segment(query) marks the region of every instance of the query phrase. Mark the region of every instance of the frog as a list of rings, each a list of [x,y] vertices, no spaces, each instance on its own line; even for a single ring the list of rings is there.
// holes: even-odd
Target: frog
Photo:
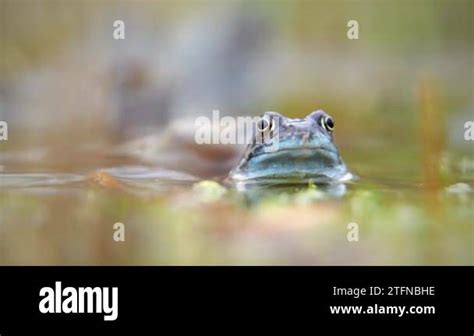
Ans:
[[[342,159],[334,140],[335,120],[327,113],[320,109],[309,113],[306,117],[293,119],[276,112],[265,112],[256,124],[253,139],[247,146],[236,166],[229,173],[227,181],[237,184],[259,183],[264,184],[305,184],[309,183],[320,184],[330,184],[347,182],[355,178],[348,170],[346,165]]]
[[[245,143],[229,145],[219,144],[197,144],[194,139],[195,129],[192,120],[177,120],[169,126],[163,134],[156,134],[129,144],[121,154],[127,154],[139,159],[151,166],[144,177],[153,176],[154,180],[184,183],[198,183],[197,190],[215,189],[220,196],[222,187],[244,192],[280,193],[288,190],[289,185],[296,190],[314,190],[313,186],[317,186],[318,195],[312,192],[310,196],[318,196],[320,191],[339,197],[345,193],[345,183],[354,179],[343,160],[335,143],[334,137],[335,121],[329,114],[322,110],[310,112],[306,117],[298,119],[289,118],[277,112],[266,112],[252,120],[252,131]],[[120,177],[126,175],[132,180],[137,178],[137,170],[124,167],[120,172]],[[138,169],[138,175],[143,176],[142,169]],[[118,174],[115,168],[114,175]]]

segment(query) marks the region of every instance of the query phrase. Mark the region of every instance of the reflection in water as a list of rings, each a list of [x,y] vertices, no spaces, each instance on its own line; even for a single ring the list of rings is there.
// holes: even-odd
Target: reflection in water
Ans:
[[[317,185],[313,184],[283,184],[259,183],[255,182],[251,183],[241,182],[237,182],[235,185],[236,190],[243,196],[249,206],[257,205],[262,201],[270,199],[283,199],[289,203],[293,202],[297,204],[308,204],[320,201],[340,198],[344,196],[347,190],[346,185],[342,183],[326,184]]]
[[[322,186],[306,185],[250,185],[225,188],[216,182],[200,182],[189,174],[157,168],[141,166],[123,166],[103,169],[84,175],[54,173],[42,174],[1,174],[0,211],[0,264],[11,264],[246,264],[435,264],[444,263],[467,264],[472,263],[473,180],[440,189],[441,204],[451,216],[441,220],[424,212],[426,202],[422,185],[363,178],[349,185],[339,184]],[[127,240],[119,246],[112,240],[112,224],[123,221],[127,231]],[[346,239],[347,223],[356,222],[360,228],[360,242],[349,244]],[[434,241],[430,233],[436,224],[443,239]],[[429,253],[435,245],[438,250],[434,253]]]
[[[180,182],[192,182],[197,180],[197,178],[189,174],[184,173],[177,171],[170,170],[159,168],[152,168],[141,166],[126,166],[124,167],[119,167],[103,169],[101,171],[105,172],[119,179],[132,181],[136,180],[153,181],[167,181]]]
[[[91,175],[94,182],[99,182],[99,184],[105,187],[109,187],[120,188],[132,193],[140,195],[163,193],[171,189],[176,186],[189,186],[198,179],[190,174],[161,168],[152,168],[140,166],[126,166],[120,167],[103,169],[98,172]]]
[[[63,191],[68,188],[74,188],[81,187],[85,190],[93,186],[98,186],[113,190],[119,189],[128,192],[143,195],[147,193],[157,194],[168,190],[177,185],[188,186],[197,181],[197,178],[186,173],[160,168],[153,168],[141,166],[124,166],[110,168],[100,169],[90,174],[85,175],[57,173],[21,173],[14,174],[12,173],[0,174],[0,186],[3,192],[9,189],[40,192],[43,190],[47,195],[55,188]]]
[[[46,173],[36,174],[27,173],[25,174],[0,174],[0,185],[2,188],[26,188],[39,187],[58,186],[56,187],[71,185],[81,182],[85,181],[85,177],[79,175],[71,174]]]

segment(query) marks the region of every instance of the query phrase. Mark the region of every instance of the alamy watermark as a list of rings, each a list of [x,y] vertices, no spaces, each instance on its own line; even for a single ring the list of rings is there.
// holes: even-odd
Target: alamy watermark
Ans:
[[[357,20],[349,20],[347,23],[348,30],[347,33],[347,38],[350,40],[358,40],[359,38],[359,25]]]
[[[352,222],[347,225],[347,236],[346,234],[347,241],[352,242],[358,242],[359,240],[359,226],[357,223],[353,222]]]
[[[113,240],[116,242],[124,242],[125,240],[125,226],[123,223],[119,222],[118,222],[113,225],[113,231],[114,229],[113,236]]]
[[[464,135],[464,139],[467,141],[474,141],[474,121],[466,121],[464,125],[465,131]]]
[[[77,288],[69,286],[63,288],[62,281],[56,281],[53,287],[44,287],[40,289],[39,296],[41,299],[39,303],[39,311],[43,314],[103,314],[104,321],[115,321],[118,316],[118,287],[79,287]]]
[[[265,152],[270,152],[277,151],[279,147],[279,132],[280,118],[272,112],[266,112],[260,117],[240,116],[236,117],[226,116],[221,118],[219,110],[213,110],[211,118],[204,116],[198,117],[195,121],[195,142],[198,144],[237,144],[241,145],[254,144],[262,144]]]
[[[4,141],[8,140],[8,125],[6,121],[0,121],[0,141]]]
[[[125,24],[123,20],[115,20],[113,24],[114,29],[113,32],[113,38],[116,40],[124,40],[125,38]]]

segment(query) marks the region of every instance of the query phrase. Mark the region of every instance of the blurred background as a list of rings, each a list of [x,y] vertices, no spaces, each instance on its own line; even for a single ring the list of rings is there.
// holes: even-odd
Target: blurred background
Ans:
[[[474,120],[473,82],[474,78],[473,1],[139,1],[0,1],[0,120],[8,122],[8,141],[0,141],[0,264],[473,264],[474,143],[464,140],[464,122]],[[249,207],[247,197],[217,186],[201,185],[198,180],[214,176],[214,162],[191,159],[182,147],[160,149],[170,130],[186,130],[196,117],[210,114],[216,108],[224,115],[259,115],[266,111],[277,111],[289,117],[302,117],[321,107],[336,119],[335,139],[350,170],[361,177],[341,200],[328,199],[313,190],[274,193]],[[149,135],[157,136],[135,153],[147,153],[151,145],[153,160],[108,159],[107,155],[124,144]],[[126,242],[114,243],[112,225],[123,221],[127,231]],[[359,223],[361,242],[347,243],[347,223]],[[348,20],[359,21],[359,40],[347,39]],[[113,39],[115,19],[125,22],[125,40]],[[132,165],[135,169],[96,175],[98,171]],[[231,166],[220,166],[219,176]],[[227,154],[220,154],[217,161],[227,160]]]

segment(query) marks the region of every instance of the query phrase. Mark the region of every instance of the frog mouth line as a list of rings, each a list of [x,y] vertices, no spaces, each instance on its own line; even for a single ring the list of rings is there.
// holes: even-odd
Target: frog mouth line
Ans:
[[[315,151],[320,151],[336,155],[339,153],[335,150],[320,146],[307,146],[305,147],[299,147],[283,148],[273,151],[263,151],[263,152],[253,156],[254,157],[258,157],[264,155],[269,155],[281,153],[295,153],[308,151],[317,152]]]

